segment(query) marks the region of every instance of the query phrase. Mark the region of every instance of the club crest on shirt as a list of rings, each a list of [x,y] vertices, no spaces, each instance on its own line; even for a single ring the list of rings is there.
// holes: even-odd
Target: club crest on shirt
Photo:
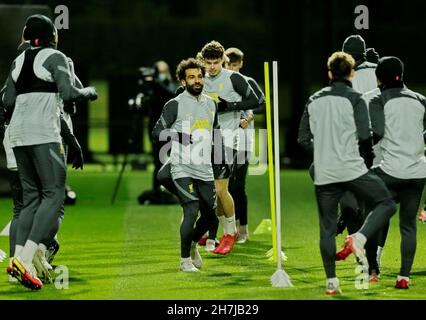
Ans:
[[[199,130],[210,129],[211,127],[209,119],[197,119],[192,126],[190,132],[192,132],[197,129]]]
[[[207,95],[216,100],[216,102],[220,102],[218,93],[214,92],[206,92]]]

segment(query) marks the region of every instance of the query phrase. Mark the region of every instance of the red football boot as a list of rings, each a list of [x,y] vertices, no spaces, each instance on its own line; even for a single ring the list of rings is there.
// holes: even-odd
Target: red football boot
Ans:
[[[221,251],[222,251],[225,244],[226,235],[222,235],[222,237],[219,244],[212,252],[216,254],[222,254]]]
[[[227,234],[225,239],[224,240],[225,243],[222,250],[219,253],[225,255],[230,253],[232,250],[238,238],[238,234],[232,235],[234,234]]]
[[[43,284],[40,279],[36,276],[36,271],[33,265],[32,268],[27,269],[18,258],[14,258],[12,261],[12,267],[16,273],[14,276],[9,268],[7,269],[8,273],[17,278],[20,283],[24,286],[30,289],[34,290],[38,290],[42,288]]]
[[[336,261],[339,261],[344,260],[353,252],[350,249],[344,246],[341,250],[336,253]]]
[[[204,236],[198,241],[198,245],[203,246],[205,246],[208,239],[208,236]]]
[[[408,289],[409,287],[409,280],[403,279],[401,279],[396,281],[395,288],[400,289]]]

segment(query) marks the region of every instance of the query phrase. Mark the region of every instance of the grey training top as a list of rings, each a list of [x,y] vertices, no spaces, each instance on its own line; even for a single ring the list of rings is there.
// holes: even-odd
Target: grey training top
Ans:
[[[373,63],[366,61],[354,68],[356,73],[352,81],[352,88],[362,93],[365,93],[374,89],[377,88],[377,80],[375,72],[377,65]]]
[[[6,108],[10,109],[14,109],[9,128],[10,141],[11,147],[25,146],[49,143],[61,143],[60,130],[60,121],[59,117],[62,100],[67,101],[76,101],[82,99],[87,99],[89,92],[85,89],[77,89],[72,83],[72,78],[67,57],[59,51],[51,48],[44,48],[38,52],[34,59],[33,68],[34,75],[45,82],[55,84],[59,93],[51,92],[30,92],[18,94],[15,85],[21,73],[24,64],[26,52],[33,50],[41,49],[33,47],[24,52],[16,58],[12,65],[10,74],[7,80],[6,90],[3,99]]]
[[[239,151],[246,151],[253,152],[254,146],[254,135],[255,133],[254,118],[249,124],[248,128],[246,129],[239,128]],[[242,111],[241,117],[246,118],[250,115],[263,113],[265,111],[266,99],[264,95],[256,81],[252,78],[244,75],[244,77],[248,82],[253,91],[258,98],[259,104],[258,109]]]
[[[362,94],[352,89],[350,81],[333,81],[330,86],[324,88],[313,95],[309,99],[302,117],[299,130],[299,142],[305,149],[313,151],[314,155],[315,174],[314,185],[323,185],[354,180],[368,171],[363,158],[360,156],[359,145],[371,145],[367,106]]]
[[[382,170],[388,174],[399,179],[418,179],[426,177],[426,159],[424,153],[424,137],[423,133],[426,128],[426,118],[425,114],[426,102],[425,97],[404,87],[405,88],[394,88],[386,89],[370,101],[369,108],[374,138],[375,142],[380,141],[379,145],[382,158],[379,165]]]
[[[372,164],[372,168],[377,167],[380,163],[382,159],[382,157],[380,147],[380,141],[373,146],[373,148],[374,158]],[[363,94],[364,99],[366,100],[367,106],[369,106],[369,101],[370,103],[371,99],[378,95],[381,91],[378,87],[373,90],[367,92]],[[370,122],[370,128],[371,126],[371,120]]]
[[[83,89],[83,86],[80,80],[75,73],[74,63],[73,62],[71,58],[67,57],[68,62],[70,70],[71,77],[71,81],[72,85],[79,89]],[[68,126],[71,131],[72,134],[73,132],[73,126],[72,119],[70,114],[64,111],[64,103],[61,99],[61,106],[60,104],[61,112],[61,113]]]
[[[246,79],[239,73],[226,69],[222,68],[221,72],[217,75],[213,77],[208,74],[205,75],[204,93],[215,99],[219,103],[219,97],[229,102],[227,111],[219,113],[218,120],[221,128],[225,146],[233,149],[238,150],[238,132],[241,116],[240,110],[258,109],[259,104],[259,100],[253,91]]]
[[[188,177],[205,181],[214,181],[211,158],[212,154],[213,130],[219,128],[217,118],[217,105],[215,100],[204,94],[194,97],[185,90],[183,93],[172,99],[165,104],[160,118],[154,128],[152,133],[154,141],[165,141],[176,132],[183,133],[187,135],[183,140],[188,140],[186,146],[172,138],[172,143],[170,159],[171,165],[171,173],[174,180],[181,178]],[[189,143],[189,133],[191,136],[192,143]]]

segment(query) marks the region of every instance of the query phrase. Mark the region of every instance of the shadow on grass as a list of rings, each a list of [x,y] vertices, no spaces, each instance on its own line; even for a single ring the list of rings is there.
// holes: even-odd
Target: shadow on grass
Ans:
[[[88,293],[93,291],[88,289],[74,290],[70,289],[64,290],[60,290],[56,289],[53,285],[45,285],[41,290],[37,291],[33,291],[26,288],[19,284],[12,284],[10,288],[3,288],[0,291],[0,297],[3,301],[8,299],[13,300],[21,299],[24,300],[72,300],[73,297],[77,297],[83,294]]]

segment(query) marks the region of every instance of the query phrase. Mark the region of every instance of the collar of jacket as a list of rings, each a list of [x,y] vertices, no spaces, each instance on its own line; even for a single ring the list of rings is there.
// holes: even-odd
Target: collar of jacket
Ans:
[[[203,93],[201,93],[197,96],[195,96],[191,94],[186,90],[182,93],[191,99],[196,101],[199,102],[200,102],[203,96]]]
[[[384,90],[396,88],[405,88],[405,85],[403,81],[394,81],[387,84],[386,85],[382,83],[379,87],[380,91],[383,92]]]
[[[331,86],[343,86],[345,85],[352,88],[352,82],[350,80],[338,78],[335,78],[331,80],[330,83]]]

